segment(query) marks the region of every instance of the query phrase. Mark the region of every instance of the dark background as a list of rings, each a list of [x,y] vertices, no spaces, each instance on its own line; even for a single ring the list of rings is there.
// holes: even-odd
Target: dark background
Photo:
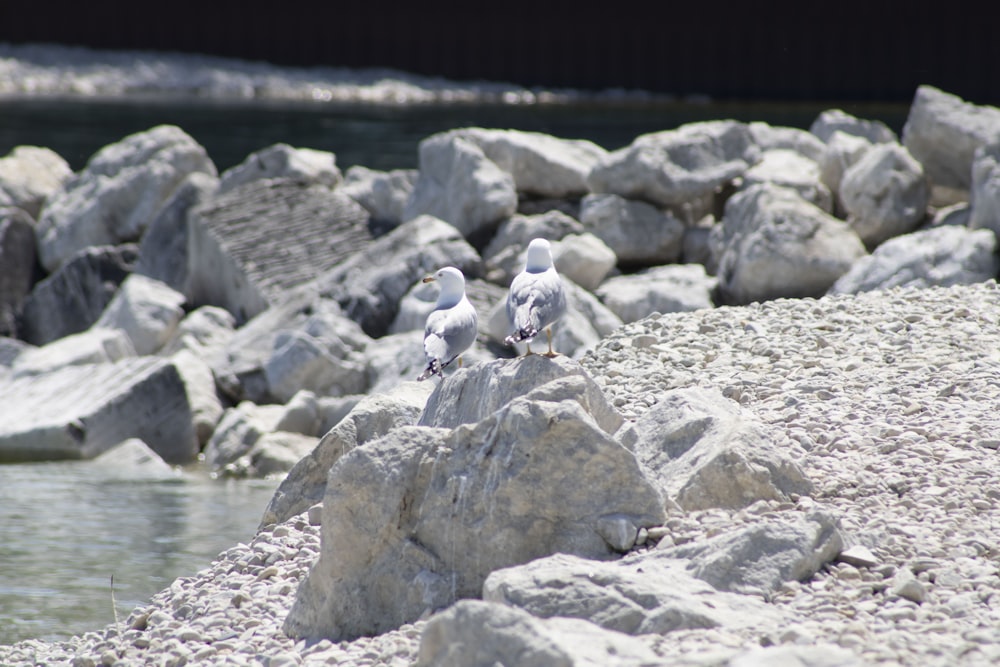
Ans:
[[[987,2],[976,11],[960,2],[838,3],[603,2],[599,4],[558,0],[509,0],[494,3],[437,1],[402,3],[356,0],[349,2],[260,2],[253,0],[177,0],[167,3],[0,1],[0,42],[47,42],[103,48],[195,52],[301,66],[385,67],[461,80],[503,81],[529,87],[624,88],[682,95],[705,94],[718,99],[779,100],[910,101],[919,84],[932,84],[978,104],[1000,103],[1000,41]]]

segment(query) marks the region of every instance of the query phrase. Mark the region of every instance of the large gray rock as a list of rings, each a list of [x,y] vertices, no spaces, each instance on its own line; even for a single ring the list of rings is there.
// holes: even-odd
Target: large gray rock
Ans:
[[[618,260],[616,254],[598,237],[589,233],[568,235],[551,244],[554,264],[559,274],[567,278],[584,289],[590,291],[596,289],[614,268]]]
[[[310,280],[347,259],[370,242],[367,212],[353,200],[322,185],[302,183],[292,179],[272,179],[248,183],[211,198],[191,212],[188,233],[189,280],[187,296],[194,305],[215,305],[227,308],[241,324],[279,301],[287,290]]]
[[[663,664],[663,660],[643,644],[627,635],[607,630],[583,620],[570,618],[540,619],[524,611],[498,604],[474,600],[463,600],[429,620],[423,631],[416,667],[489,667],[515,665],[519,667],[628,667]]]
[[[995,233],[987,229],[973,230],[958,226],[942,226],[893,238],[880,245],[871,255],[860,259],[830,289],[829,294],[857,293],[895,287],[926,287],[976,283],[997,277],[1000,261],[997,256],[997,241]]]
[[[605,398],[599,387],[577,362],[562,356],[550,359],[542,355],[531,355],[513,360],[499,360],[462,370],[444,380],[430,396],[417,424],[424,426],[453,428],[463,424],[472,424],[483,420],[514,399],[556,381],[549,390],[567,392],[566,396],[578,401],[606,433],[614,434],[624,420]]]
[[[784,621],[780,612],[757,599],[732,593],[721,592],[686,571],[687,561],[665,557],[659,550],[626,556],[619,561],[601,562],[560,554],[491,573],[483,584],[483,600],[518,607],[540,618],[565,617],[587,620],[603,628],[632,635],[649,634],[662,635],[673,631],[706,628],[745,628],[757,626],[772,627]]]
[[[353,354],[352,347],[334,336],[316,336],[304,331],[292,330],[279,333],[274,337],[272,354],[263,362],[263,370],[270,395],[280,403],[285,403],[300,390],[305,389],[320,394],[337,396],[364,393],[368,387],[368,376],[365,364]]]
[[[514,213],[518,204],[514,178],[486,156],[483,149],[456,131],[451,131],[433,135],[421,141],[419,148],[419,176],[404,210],[403,219],[409,220],[426,214],[450,223],[466,237],[474,238],[493,231],[500,222]]]
[[[169,340],[184,315],[182,307],[185,300],[183,295],[161,282],[138,274],[131,274],[123,281],[118,290],[94,326],[99,328],[118,329],[126,333],[136,353],[140,355],[154,354]]]
[[[154,451],[139,438],[129,438],[92,459],[88,464],[100,471],[101,479],[114,479],[129,483],[176,480],[181,473],[166,462]]]
[[[260,438],[264,435],[275,431],[278,423],[284,414],[283,405],[258,405],[245,400],[236,406],[225,410],[204,450],[204,461],[211,471],[217,472],[249,453]]]
[[[462,236],[457,229],[441,220],[428,216],[422,216],[405,223],[360,250],[356,248],[350,258],[317,278],[316,285],[322,297],[336,301],[347,315],[361,326],[368,335],[377,338],[387,333],[397,313],[401,299],[417,281],[444,266],[453,266],[461,270],[468,280],[482,275],[482,264],[477,252]]]
[[[658,525],[664,518],[661,495],[645,479],[634,456],[599,428],[576,399],[580,388],[558,389],[545,385],[532,396],[515,399],[479,423],[450,430],[407,426],[345,454],[331,469],[323,505],[323,538],[320,559],[301,586],[284,628],[292,636],[340,639],[384,632],[462,598],[477,597],[489,572],[558,552],[605,560],[617,553],[601,534],[600,525],[610,516],[638,527]]]
[[[741,304],[783,297],[819,297],[866,252],[858,236],[848,225],[803,199],[794,191],[768,184],[761,184],[737,193],[727,202],[722,223],[713,227],[710,241],[712,245],[722,299],[729,303]]]
[[[813,133],[799,128],[775,126],[762,122],[752,122],[747,125],[753,139],[760,149],[764,151],[779,149],[791,150],[802,156],[818,162],[825,149],[823,140]]]
[[[330,469],[341,457],[355,448],[380,437],[399,427],[415,424],[432,389],[430,383],[418,383],[414,381],[400,385],[388,392],[366,396],[335,426],[323,436],[316,447],[296,464],[278,487],[263,514],[261,526],[282,522],[323,501]]]
[[[923,170],[933,185],[966,191],[971,187],[974,152],[981,146],[1000,140],[1000,109],[968,103],[956,96],[927,85],[918,86],[903,130],[902,143],[913,157],[923,165]]]
[[[304,148],[295,148],[283,143],[278,143],[252,153],[241,163],[227,170],[220,176],[219,189],[220,194],[230,191],[242,185],[268,179],[288,179],[304,184],[315,184],[333,188],[341,183],[342,175],[336,164],[336,155],[330,152]]]
[[[40,261],[49,272],[54,271],[86,247],[138,241],[147,226],[175,189],[190,173],[201,172],[215,175],[216,168],[202,147],[178,127],[163,125],[127,137],[98,151],[90,160],[84,170],[68,181],[63,189],[50,196],[42,209],[37,228]]]
[[[836,212],[839,216],[843,210],[843,206],[840,200],[840,188],[844,173],[852,166],[872,147],[872,143],[863,137],[853,135],[837,130],[829,139],[824,152],[819,160],[820,176],[822,183],[826,185],[835,198]]]
[[[865,139],[870,143],[897,143],[898,139],[894,132],[882,121],[861,119],[839,109],[830,109],[820,113],[810,126],[810,132],[816,136],[822,141],[828,143],[836,132],[840,132]]]
[[[45,374],[15,378],[0,385],[0,403],[6,407],[0,413],[0,461],[17,461],[92,458],[124,440],[134,437],[142,439],[168,463],[181,464],[192,462],[198,453],[198,441],[183,368],[172,360],[152,357],[127,358],[114,364],[73,365]]]
[[[84,331],[98,320],[119,286],[132,271],[137,255],[137,247],[131,243],[116,247],[107,246],[88,248],[64,264],[60,269],[37,284],[25,300],[22,315],[23,328],[21,335],[27,341],[37,345],[42,345],[68,335]]]
[[[745,189],[759,183],[770,183],[794,190],[803,198],[829,213],[833,213],[833,197],[828,187],[822,182],[820,168],[818,162],[789,149],[771,149],[763,152],[761,160],[756,164],[748,169],[743,178],[742,188]]]
[[[707,275],[704,267],[699,264],[684,264],[650,268],[639,273],[614,277],[604,281],[595,292],[601,301],[625,323],[634,322],[656,312],[662,313],[683,312],[713,307],[712,294],[717,284],[717,278]]]
[[[926,216],[930,195],[930,188],[920,164],[899,144],[879,144],[866,151],[843,175],[839,193],[842,204],[848,215],[847,221],[870,249],[888,239],[912,231]]]
[[[0,336],[16,336],[18,332],[18,320],[25,301],[33,285],[38,271],[33,219],[21,208],[9,207],[0,207],[0,326],[0,327]]]
[[[188,216],[190,211],[205,201],[217,191],[219,180],[215,175],[195,171],[182,181],[152,219],[140,243],[135,272],[163,282],[180,293],[187,294],[190,273],[188,251]]]
[[[837,519],[821,511],[805,514],[789,512],[790,516],[780,515],[703,540],[657,550],[663,557],[689,559],[687,569],[694,576],[707,582],[718,590],[767,596],[780,588],[784,582],[809,580],[823,565],[834,560],[844,548]]]
[[[971,213],[968,225],[974,229],[988,229],[1000,236],[1000,141],[979,147],[975,152],[972,170],[972,183],[970,195]]]
[[[55,152],[47,148],[32,146],[18,146],[0,160],[0,202],[21,208],[33,218],[37,218],[45,199],[59,191],[72,176],[72,171],[67,162]]]
[[[181,320],[170,338],[163,346],[159,352],[166,357],[182,350],[186,350],[207,361],[213,359],[227,346],[234,334],[235,320],[229,312],[221,308],[212,306],[204,306],[191,312]]]
[[[687,511],[719,507],[734,509],[747,506],[759,500],[787,500],[791,494],[806,495],[812,491],[812,484],[800,467],[778,449],[762,424],[716,390],[689,388],[669,391],[619,436],[623,443],[634,451],[637,458],[668,497]]]
[[[373,221],[373,225],[376,229],[393,228],[403,222],[405,206],[414,188],[419,172],[413,169],[398,169],[385,172],[374,170],[359,165],[350,167],[345,173],[343,184],[338,188],[340,192],[347,195],[356,201],[368,211]]]
[[[676,262],[680,256],[683,243],[684,225],[671,214],[645,202],[630,200],[614,194],[590,194],[581,200],[580,220],[586,230],[601,239],[616,255],[619,263],[625,265],[658,265]]]
[[[677,129],[643,135],[635,139],[631,145],[610,153],[595,166],[587,180],[592,192],[616,194],[629,199],[644,200],[660,206],[681,205],[712,194],[716,189],[743,174],[747,168],[758,160],[760,152],[747,125],[734,121],[712,121],[683,125]]]
[[[24,350],[11,365],[12,373],[16,376],[27,376],[44,374],[57,371],[67,366],[109,363],[137,356],[131,341],[125,332],[117,329],[92,328],[76,334],[72,334],[38,347],[31,347]]]

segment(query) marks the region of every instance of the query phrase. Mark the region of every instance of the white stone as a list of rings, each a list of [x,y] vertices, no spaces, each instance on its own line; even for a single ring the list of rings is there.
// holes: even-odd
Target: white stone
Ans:
[[[73,173],[67,162],[55,152],[47,148],[32,146],[18,146],[0,160],[0,202],[19,207],[36,219],[46,198],[58,192],[71,177]]]
[[[264,179],[284,178],[306,183],[323,185],[329,188],[335,187],[342,182],[342,175],[336,164],[336,155],[330,152],[304,148],[295,148],[283,143],[278,143],[252,153],[241,163],[220,174],[219,193],[225,193],[241,185]]]
[[[411,169],[400,169],[383,172],[357,165],[351,167],[345,172],[343,184],[339,187],[339,191],[355,200],[367,210],[376,223],[393,227],[403,222],[406,203],[414,188],[419,172]]]
[[[981,146],[975,150],[972,167],[972,180],[970,196],[970,211],[969,226],[974,229],[989,229],[1000,236],[1000,142]]]
[[[663,313],[681,312],[713,307],[712,294],[718,279],[706,274],[704,267],[698,264],[685,264],[650,268],[636,274],[617,276],[604,281],[595,292],[601,301],[625,323],[637,321],[655,312]]]
[[[615,266],[617,259],[616,254],[598,237],[589,233],[567,235],[552,244],[552,251],[554,264],[559,274],[566,277],[585,289],[593,292]]]
[[[132,274],[123,281],[115,295],[94,326],[100,328],[118,329],[126,333],[138,355],[154,354],[170,339],[184,315],[182,306],[185,301],[184,295],[172,289],[162,282],[137,274]]]
[[[818,162],[789,149],[771,149],[763,152],[761,159],[758,163],[748,169],[743,178],[742,188],[747,188],[758,183],[770,183],[795,190],[805,199],[828,213],[833,213],[833,199],[830,190],[822,181]]]
[[[865,139],[868,143],[897,143],[898,139],[893,131],[881,121],[876,121],[861,119],[840,109],[830,109],[820,113],[810,127],[810,132],[815,135],[822,141],[828,143],[837,132]]]
[[[751,122],[747,125],[756,144],[765,152],[776,149],[791,150],[808,159],[818,162],[825,149],[823,141],[815,134],[799,128],[775,126],[762,122]]]
[[[34,376],[57,371],[67,366],[109,363],[136,356],[136,352],[128,335],[122,330],[102,328],[97,327],[77,334],[73,334],[39,347],[31,347],[21,352],[13,363],[11,369],[14,376]]]
[[[613,194],[590,194],[581,200],[580,220],[586,230],[601,239],[616,255],[620,264],[643,265],[657,265],[675,262],[680,258],[684,232],[684,225],[670,213],[645,202],[632,200]]]

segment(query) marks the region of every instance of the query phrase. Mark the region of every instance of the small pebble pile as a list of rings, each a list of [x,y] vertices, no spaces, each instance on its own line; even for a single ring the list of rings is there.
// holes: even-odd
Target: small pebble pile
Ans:
[[[784,503],[763,501],[741,511],[712,510],[670,515],[663,540],[676,544],[700,540],[771,514],[820,507],[839,515],[849,551],[809,581],[788,583],[770,601],[796,621],[767,631],[683,630],[660,636],[636,637],[662,656],[664,665],[727,664],[720,654],[756,646],[834,644],[850,650],[868,664],[942,665],[996,665],[1000,658],[1000,292],[993,281],[963,287],[894,290],[818,299],[787,300],[650,317],[626,326],[606,338],[581,362],[627,419],[641,415],[668,388],[714,386],[768,424],[773,437],[801,464],[816,485],[816,494]],[[137,665],[412,665],[416,661],[423,621],[377,637],[342,643],[292,641],[280,629],[299,585],[319,552],[319,512],[315,509],[261,531],[250,544],[227,549],[207,570],[179,579],[115,626],[58,643],[27,641],[0,649],[0,664]]]

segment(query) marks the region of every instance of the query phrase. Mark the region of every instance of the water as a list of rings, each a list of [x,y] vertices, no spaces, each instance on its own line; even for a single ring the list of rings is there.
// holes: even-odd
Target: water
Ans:
[[[477,104],[390,106],[276,102],[245,103],[204,100],[167,101],[157,98],[140,101],[109,101],[40,99],[0,100],[0,157],[19,144],[46,146],[58,152],[78,171],[98,149],[127,135],[164,123],[178,125],[204,146],[221,171],[242,161],[249,153],[278,142],[334,152],[342,169],[358,164],[380,170],[417,167],[419,141],[436,132],[470,126],[543,132],[565,138],[588,139],[612,151],[628,144],[640,134],[674,128],[683,123],[731,118],[807,129],[821,111],[837,107],[863,118],[882,120],[898,133],[902,129],[908,106],[895,104],[868,104],[745,102],[583,102],[572,104],[534,105]]]
[[[28,638],[55,640],[98,629],[114,622],[111,589],[112,575],[119,618],[123,621],[132,610],[180,576],[188,576],[207,566],[221,551],[251,539],[277,482],[256,480],[212,480],[202,472],[189,472],[138,480],[90,462],[57,462],[37,464],[0,465],[0,645]]]

